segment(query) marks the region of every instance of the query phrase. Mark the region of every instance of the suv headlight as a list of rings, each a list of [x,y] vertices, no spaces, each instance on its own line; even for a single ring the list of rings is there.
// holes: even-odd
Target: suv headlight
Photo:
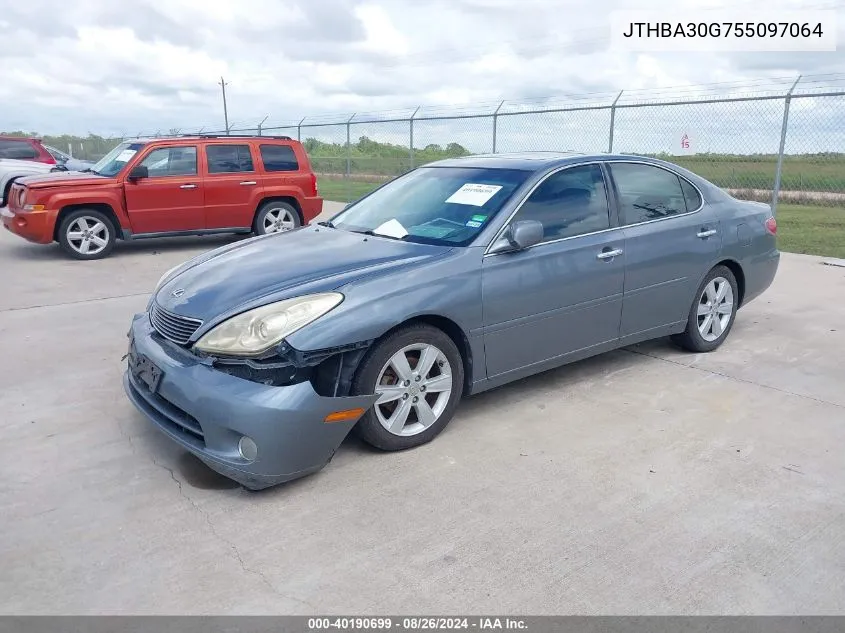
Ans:
[[[194,347],[206,353],[241,356],[256,356],[261,355],[288,336],[327,313],[343,301],[343,295],[338,293],[323,293],[289,299],[262,306],[235,316],[218,325],[201,337]]]

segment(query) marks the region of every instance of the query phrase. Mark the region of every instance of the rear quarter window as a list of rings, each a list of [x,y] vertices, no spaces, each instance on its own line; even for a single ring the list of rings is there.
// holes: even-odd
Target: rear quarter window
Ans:
[[[25,140],[16,140],[4,139],[0,141],[0,158],[24,160],[29,160],[39,158],[39,153],[29,141]]]
[[[274,144],[261,144],[260,149],[261,159],[266,172],[276,172],[299,171],[299,164],[294,149],[290,145]]]

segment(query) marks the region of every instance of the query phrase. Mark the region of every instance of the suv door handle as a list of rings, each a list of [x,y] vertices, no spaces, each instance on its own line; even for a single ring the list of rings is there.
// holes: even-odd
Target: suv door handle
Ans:
[[[612,259],[619,255],[623,253],[622,249],[614,249],[610,250],[603,250],[597,254],[597,258],[601,260],[607,260]]]
[[[697,233],[697,237],[702,238],[700,239],[705,239],[712,236],[717,234],[717,230],[713,229],[702,229],[701,231]]]
[[[255,185],[258,183],[255,181],[244,181],[239,183],[241,184],[239,185],[243,185],[247,186],[251,185]]]
[[[179,187],[182,189],[192,189],[197,188],[197,185],[195,184],[184,184]]]

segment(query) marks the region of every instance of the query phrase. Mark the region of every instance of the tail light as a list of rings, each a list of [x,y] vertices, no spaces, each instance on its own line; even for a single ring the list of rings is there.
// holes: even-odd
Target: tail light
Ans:
[[[317,179],[316,175],[312,172],[311,175],[311,180],[312,196],[317,196],[318,194]]]
[[[765,227],[768,232],[773,236],[777,234],[777,224],[776,219],[771,215],[765,222]]]

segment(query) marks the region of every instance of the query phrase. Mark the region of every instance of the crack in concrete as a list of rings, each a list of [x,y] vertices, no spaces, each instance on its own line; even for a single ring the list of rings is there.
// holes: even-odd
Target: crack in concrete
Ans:
[[[658,356],[641,351],[629,348],[624,348],[621,350],[629,353],[643,356],[675,365],[688,369],[700,371],[712,375],[718,376],[735,381],[756,386],[761,388],[773,390],[783,394],[792,396],[812,401],[818,403],[845,409],[845,405],[840,404],[812,396],[795,392],[778,387],[757,382],[747,379],[734,376],[714,370],[708,369],[698,366],[686,364],[671,359]]]
[[[184,491],[182,482],[175,474],[173,469],[157,461],[151,456],[151,460],[154,465],[167,471],[172,479],[177,485],[180,496],[187,500],[194,509],[203,516],[212,534],[219,542],[228,547],[233,557],[244,572],[258,577],[268,588],[273,593],[281,597],[301,604],[313,610],[318,611],[314,605],[302,599],[284,594],[277,590],[264,573],[247,565],[236,545],[221,535],[214,525],[208,512],[203,509]]]
[[[97,297],[86,299],[55,303],[40,304],[28,306],[13,307],[0,309],[0,313],[17,311],[21,311],[64,306],[88,303],[143,296],[149,296],[150,292],[144,292],[140,293],[135,293],[105,297]]]

